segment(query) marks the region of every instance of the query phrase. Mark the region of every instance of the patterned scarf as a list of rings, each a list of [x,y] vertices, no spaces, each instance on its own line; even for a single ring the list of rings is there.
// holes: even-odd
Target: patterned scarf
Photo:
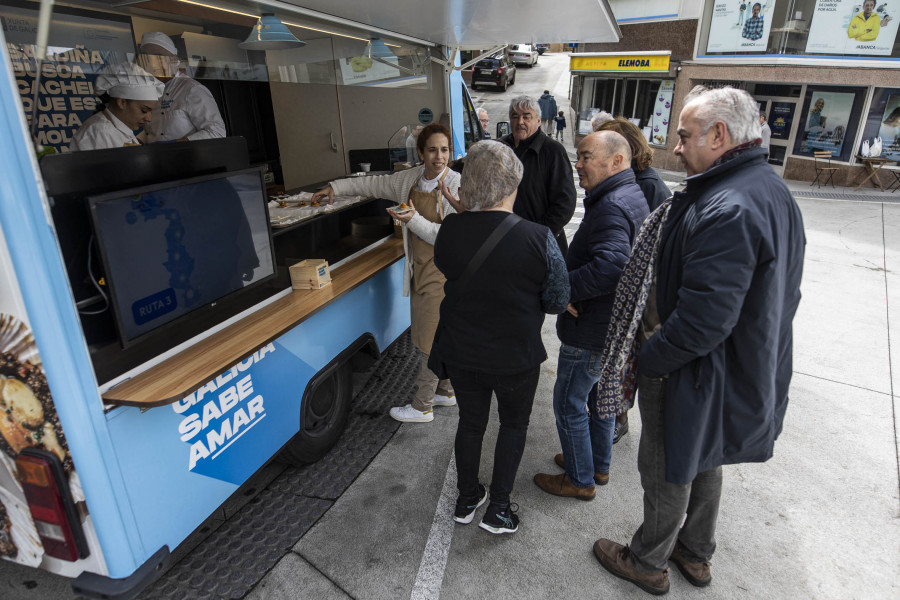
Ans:
[[[636,238],[633,249],[617,285],[611,317],[601,358],[601,373],[596,389],[596,402],[594,408],[601,419],[606,419],[625,412],[633,401],[636,384],[637,364],[637,336],[654,277],[654,271],[662,231],[672,203],[671,196],[646,218]]]
[[[617,286],[611,317],[601,358],[601,372],[599,380],[591,395],[597,415],[603,420],[625,412],[632,405],[636,387],[637,365],[637,336],[655,274],[655,264],[658,254],[661,234],[673,200],[671,196],[646,218],[638,234],[631,254]],[[760,146],[760,138],[733,147],[717,158],[707,170],[711,170],[744,154],[748,151]]]

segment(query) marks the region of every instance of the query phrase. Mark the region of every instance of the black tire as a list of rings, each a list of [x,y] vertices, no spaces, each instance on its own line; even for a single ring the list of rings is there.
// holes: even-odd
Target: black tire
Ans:
[[[507,90],[509,83],[508,79],[504,79],[503,84],[501,88],[504,93]]]
[[[301,405],[300,428],[298,432],[282,449],[279,458],[284,462],[295,465],[309,464],[320,459],[331,449],[341,436],[345,427],[352,397],[351,366],[345,362],[335,368],[323,378],[316,381],[313,388],[308,388]]]

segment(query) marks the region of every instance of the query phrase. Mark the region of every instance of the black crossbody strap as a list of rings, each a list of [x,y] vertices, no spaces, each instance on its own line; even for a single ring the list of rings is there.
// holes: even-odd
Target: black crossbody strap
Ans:
[[[465,271],[458,281],[458,288],[457,293],[463,292],[466,288],[470,279],[480,267],[486,258],[511,229],[523,219],[517,215],[510,213],[491,234],[484,242],[471,260]]]

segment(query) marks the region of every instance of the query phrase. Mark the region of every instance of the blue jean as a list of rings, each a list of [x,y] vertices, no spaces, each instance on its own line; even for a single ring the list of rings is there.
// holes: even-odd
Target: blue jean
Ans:
[[[594,472],[609,473],[615,424],[615,418],[600,419],[593,411],[588,411],[587,402],[591,389],[599,379],[601,353],[562,344],[560,348],[557,373],[553,396],[553,404],[557,427],[568,477],[575,486],[582,488],[594,487]]]

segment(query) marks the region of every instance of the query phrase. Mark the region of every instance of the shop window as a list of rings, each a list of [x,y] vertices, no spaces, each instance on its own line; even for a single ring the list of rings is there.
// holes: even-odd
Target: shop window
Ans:
[[[881,1],[869,0],[772,0],[757,2],[753,0],[735,0],[731,2],[707,2],[704,9],[698,55],[793,55],[900,58],[900,44],[897,39],[900,11]]]
[[[871,145],[876,137],[881,138],[882,144],[881,156],[893,161],[900,161],[900,88],[875,88],[869,111],[864,125],[863,136],[863,141],[868,141]],[[859,154],[859,147],[855,152]]]
[[[576,106],[579,116],[578,133],[584,135],[591,132],[591,119],[602,110],[629,119],[642,130],[651,144],[665,146],[667,137],[674,86],[674,80],[628,79],[612,79],[592,77],[577,78],[576,93],[572,96],[581,103]]]
[[[856,149],[851,147],[860,123],[860,115],[865,94],[865,88],[832,87],[809,85],[799,117],[801,121],[795,143],[794,154],[812,156],[814,152],[827,150],[838,160],[849,161]]]

